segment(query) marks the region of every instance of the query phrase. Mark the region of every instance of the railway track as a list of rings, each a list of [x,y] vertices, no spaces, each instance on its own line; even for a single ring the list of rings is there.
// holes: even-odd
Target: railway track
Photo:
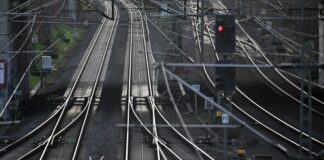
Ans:
[[[126,105],[127,127],[126,131],[125,152],[125,159],[129,159],[131,157],[135,158],[152,159],[160,159],[161,152],[160,144],[157,139],[158,138],[157,133],[156,127],[150,128],[146,128],[146,131],[153,136],[152,142],[148,142],[148,145],[143,144],[143,140],[145,139],[145,135],[143,135],[141,129],[138,133],[133,131],[137,129],[129,128],[130,123],[135,122],[130,118],[131,114],[137,117],[139,121],[143,121],[146,123],[155,124],[155,119],[154,110],[152,110],[152,117],[150,113],[149,113],[151,109],[148,104],[147,98],[152,97],[153,92],[152,89],[151,78],[148,59],[147,54],[147,49],[145,37],[145,33],[144,29],[142,16],[140,12],[137,8],[132,2],[128,1],[122,1],[123,5],[128,9],[130,20],[129,24],[128,53],[128,59],[126,59],[127,71],[127,76],[124,76],[124,80],[127,77],[127,85],[126,94],[125,93],[122,95],[127,95]],[[145,111],[145,112],[138,115],[138,110]],[[151,145],[153,145],[156,151],[151,149]],[[132,147],[140,144],[141,147]]]
[[[269,131],[276,135],[280,137],[294,146],[299,147],[298,143],[296,143],[298,140],[298,133],[301,131],[295,127],[284,121],[271,113],[255,102],[243,92],[238,88],[236,86],[237,95],[241,96],[240,100],[245,99],[243,100],[248,100],[249,103],[252,103],[252,106],[254,106],[258,108],[262,113],[258,112],[259,117],[266,116],[271,117],[272,121],[274,120],[277,121],[272,123],[275,124],[280,124],[279,126],[281,125],[281,129],[277,129],[280,127],[273,125],[270,128],[271,125],[267,125],[257,120],[253,115],[249,114],[246,112],[234,102],[231,103],[242,113],[247,116],[254,121],[258,123],[262,123],[260,124]],[[316,147],[314,148],[321,149],[323,144],[323,143],[320,139],[312,137],[312,141],[314,142]],[[204,75],[205,75],[212,86],[215,86],[213,82],[211,80],[207,71],[204,66]],[[198,24],[194,19],[194,24],[196,32],[196,37],[199,37],[198,28]],[[211,42],[213,42],[211,34],[209,30],[206,31],[208,32]],[[218,7],[214,5],[219,5],[224,6],[220,3],[216,4],[214,2],[210,2],[215,6],[213,7]],[[284,131],[288,128],[289,128],[291,133],[290,134],[290,135]],[[287,95],[291,97],[292,99],[292,96],[284,90],[281,90]],[[318,149],[316,152],[312,152],[313,155],[317,157]],[[322,113],[316,110],[312,110],[319,115]],[[198,39],[197,41],[199,49],[200,51],[200,43]],[[281,76],[286,82],[287,80],[289,84],[290,82],[286,78]],[[307,148],[303,147],[303,151],[304,150],[308,152]],[[243,50],[245,46],[240,45]],[[308,136],[307,134],[303,133],[304,136]],[[268,81],[272,82],[275,85],[277,85],[270,80]],[[275,131],[277,130],[281,130],[281,132]],[[271,128],[277,128],[276,130]],[[215,57],[218,59],[218,56]],[[317,101],[319,100],[314,99]],[[296,98],[295,101],[297,100],[298,101]],[[254,46],[257,47],[259,46]],[[285,134],[280,134],[283,133]]]
[[[232,103],[235,108],[255,122],[259,123],[263,127],[269,131],[283,139],[287,142],[296,147],[299,147],[298,140],[298,135],[300,131],[298,128],[288,123],[276,116],[254,101],[249,97],[243,91],[236,87],[236,95],[238,99],[237,102],[242,102],[242,98],[248,100],[248,104],[249,102],[259,110],[243,108],[238,105],[235,101]],[[317,156],[318,154],[324,146],[322,145],[324,144],[322,140],[318,138],[311,137],[313,144],[312,148],[316,151],[311,151],[304,147],[302,147],[304,151],[309,152],[314,156]],[[271,80],[255,65],[255,67],[262,76],[270,83],[286,95],[298,102],[296,105],[297,107],[300,102],[289,93],[286,90],[290,91],[293,89],[289,88],[281,89],[277,84]],[[287,78],[280,73],[276,68],[275,73],[279,74],[280,78],[281,78],[285,81],[291,85],[296,89],[299,88],[294,84]],[[250,60],[254,64],[255,64],[249,54],[246,50],[244,45],[238,40],[238,44],[245,54]],[[240,28],[249,39],[253,42],[255,42],[244,30],[237,22]],[[322,112],[317,109],[312,111],[319,116],[322,116]],[[218,0],[218,5],[224,8],[225,6]],[[321,103],[319,99],[312,97],[316,102]],[[262,52],[258,45],[254,45],[258,50]],[[215,2],[211,2],[216,8],[217,4]],[[261,118],[269,117],[268,121]],[[310,136],[306,133],[302,134],[307,137]],[[298,114],[298,109],[296,109],[296,114]],[[267,58],[268,63],[272,64]],[[263,122],[259,121],[258,119],[262,119]],[[250,113],[246,112],[248,109]],[[272,122],[270,123],[263,123],[265,122]],[[304,107],[308,107],[306,104]],[[265,54],[261,53],[263,56]],[[246,106],[251,106],[250,104]],[[289,129],[289,131],[286,130]],[[298,123],[293,123],[296,124]]]
[[[0,150],[1,158],[8,159],[26,159],[34,157],[41,159],[55,158],[72,159],[76,159],[81,143],[81,139],[86,128],[86,123],[89,117],[89,112],[96,101],[95,99],[98,91],[98,87],[106,59],[109,58],[108,48],[112,42],[111,38],[114,31],[117,20],[110,21],[105,18],[103,18],[99,27],[94,37],[91,42],[86,54],[83,58],[70,84],[70,88],[66,92],[65,102],[45,121],[40,125],[30,132],[16,141],[5,147]],[[30,139],[35,135],[39,135],[39,132],[48,132],[46,133],[42,133],[43,137],[32,147],[25,147],[25,145],[30,145]],[[108,13],[109,7],[108,2],[104,2],[106,13]],[[17,151],[21,145],[24,150],[22,153],[20,148],[19,153]],[[7,154],[9,151],[15,154]],[[114,15],[117,15],[117,10]]]
[[[127,89],[124,89],[123,95],[127,96],[127,103],[125,107],[127,114],[126,122],[127,123],[125,149],[125,159],[129,159],[129,157],[147,159],[164,159],[168,158],[177,159],[201,159],[195,151],[198,150],[208,159],[214,159],[189,140],[173,127],[163,115],[161,108],[156,105],[154,97],[157,93],[153,92],[152,79],[153,72],[150,68],[150,62],[154,61],[154,58],[151,53],[149,54],[150,49],[147,48],[148,45],[145,38],[145,32],[144,28],[148,28],[143,24],[143,18],[140,12],[136,14],[138,17],[134,19],[136,10],[130,10],[131,24],[130,22],[131,27],[136,27],[140,24],[141,31],[142,36],[140,41],[133,33],[136,32],[136,28],[130,28],[129,45],[129,55],[127,61],[128,68],[127,72],[124,76],[125,84],[127,84]],[[156,124],[157,122],[162,123],[166,123],[169,129],[157,129]],[[131,128],[128,126],[136,121],[140,123],[142,127],[141,129],[137,128]],[[131,8],[137,8],[132,4],[123,2],[125,6]],[[172,139],[178,143],[167,143],[165,137]],[[141,42],[144,48],[139,47],[135,47],[136,43]],[[171,134],[167,130],[171,130],[177,135]],[[140,78],[142,74],[146,74],[144,79]],[[153,124],[149,128],[145,124]],[[154,151],[150,150],[150,146],[156,150]],[[138,18],[140,22],[135,23]],[[157,115],[160,120],[156,120]],[[142,135],[144,131],[146,134]],[[142,146],[140,147],[134,147],[135,146]]]

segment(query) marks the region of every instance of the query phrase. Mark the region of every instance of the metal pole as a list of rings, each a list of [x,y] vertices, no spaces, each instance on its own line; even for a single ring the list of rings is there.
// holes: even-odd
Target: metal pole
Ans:
[[[208,123],[210,126],[211,122],[211,110],[209,106],[208,107],[209,102],[205,102],[208,104],[206,104],[208,108]]]
[[[114,14],[115,10],[114,4],[115,0],[112,0],[112,20],[115,19],[114,17],[116,15]]]
[[[319,63],[323,63],[324,61],[324,30],[324,10],[323,12],[324,6],[324,1],[322,0],[321,0],[319,4],[319,10],[320,8],[319,17],[319,48]],[[319,69],[319,83],[320,85],[324,85],[324,71],[323,69]]]
[[[225,96],[224,100],[223,98],[222,100],[223,104],[228,110],[229,111],[231,112],[232,110],[231,103],[231,97],[232,93],[228,92],[224,92]],[[228,155],[228,129],[226,128],[224,128],[224,160],[227,160],[228,158],[227,153]],[[230,117],[228,117],[228,124],[224,124],[226,125],[231,124]],[[229,99],[230,101],[226,100]]]
[[[199,15],[198,17],[199,13],[199,0],[197,0],[197,20],[199,19]]]
[[[228,149],[227,151],[228,145],[228,133],[226,128],[223,128],[223,160],[227,160],[227,155]],[[228,108],[228,104],[225,98],[225,101],[222,97],[222,93],[223,92],[219,91],[217,93],[217,100],[218,104],[223,105],[227,110]],[[223,123],[222,116],[221,118],[221,122],[219,122],[223,125],[224,125]],[[227,114],[223,112],[222,115],[225,114]]]
[[[300,89],[301,87],[300,94],[300,98],[301,104],[300,102],[299,119],[300,130],[299,135],[299,146],[300,144],[299,151],[299,158],[307,158],[303,156],[303,147],[309,149],[309,157],[311,157],[311,139],[308,137],[304,137],[302,132],[307,133],[311,136],[311,113],[312,108],[311,97],[311,83],[306,86],[305,85],[305,79],[306,81],[310,77],[311,73],[311,69],[309,68],[301,68],[301,72]],[[310,60],[307,56],[304,55],[309,54],[310,54],[311,46],[310,42],[303,43],[303,47],[301,53],[301,61],[303,65],[305,65],[309,64]],[[307,97],[309,108],[304,107],[303,104],[305,104],[305,101]],[[308,96],[306,96],[303,92],[305,87],[306,91],[307,89]]]
[[[198,119],[197,106],[197,96],[196,92],[194,96],[195,104],[195,115],[196,121]]]
[[[186,15],[187,9],[186,4],[187,6],[187,0],[184,0],[184,20],[186,20]]]
[[[223,129],[224,139],[223,154],[223,159],[226,160],[227,160],[227,154],[228,150],[227,152],[228,142],[228,135],[227,128],[225,128]]]
[[[245,15],[245,0],[241,0],[241,17],[244,17]]]
[[[200,56],[200,61],[199,59],[200,63],[203,59],[204,53],[204,28],[205,30],[204,25],[204,0],[201,0],[201,19],[200,17],[201,21],[201,41],[200,39],[201,52],[199,58]]]
[[[305,97],[304,93],[303,93],[305,85],[305,80],[307,79],[307,75],[308,69],[306,68],[301,68],[301,78],[300,83],[301,89],[300,94],[300,98],[301,104],[300,102],[299,119],[300,130],[299,137],[299,146],[300,144],[299,151],[299,158],[303,158],[303,147],[305,147],[309,149],[309,155],[311,155],[311,149],[310,140],[306,140],[309,138],[304,138],[302,134],[302,132],[309,133],[309,118],[311,118],[309,114],[308,115],[309,110],[302,105],[306,103],[305,102],[306,98],[309,100],[310,94],[309,97],[306,97]],[[308,60],[307,61],[307,56],[305,56],[306,54],[310,52],[310,44],[304,42],[303,47],[300,56],[301,61],[302,65],[306,65]],[[303,19],[302,19],[304,15],[304,0],[299,0],[299,7],[301,8],[300,15],[299,25],[298,26],[298,30],[300,33],[304,31]],[[298,38],[300,42],[304,41],[303,36],[298,34]],[[307,85],[306,87],[307,91],[309,88],[307,89]],[[308,146],[303,146],[306,145]]]
[[[221,93],[220,92],[217,92],[217,102],[218,104],[221,104]],[[216,121],[216,123],[221,124],[221,120],[218,122]],[[216,117],[216,118],[218,118]],[[216,120],[218,120],[216,119]]]
[[[41,68],[39,69],[40,73],[40,88],[43,88],[43,76],[42,63],[42,59],[40,60],[41,64]]]

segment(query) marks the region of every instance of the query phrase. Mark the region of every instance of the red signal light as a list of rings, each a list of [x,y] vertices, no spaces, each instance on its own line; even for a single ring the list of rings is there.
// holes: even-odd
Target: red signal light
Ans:
[[[225,28],[221,25],[217,27],[218,32],[222,32],[224,29]]]

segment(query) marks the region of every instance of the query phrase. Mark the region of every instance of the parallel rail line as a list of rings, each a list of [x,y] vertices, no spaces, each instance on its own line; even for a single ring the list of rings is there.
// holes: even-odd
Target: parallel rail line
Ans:
[[[40,131],[44,127],[46,126],[58,116],[54,128],[53,128],[49,137],[45,139],[34,148],[28,152],[18,158],[19,159],[24,159],[28,158],[32,156],[40,150],[43,149],[40,159],[45,159],[50,150],[50,146],[54,145],[56,139],[74,125],[78,124],[77,121],[83,118],[83,122],[81,128],[77,137],[77,141],[74,147],[73,152],[72,159],[76,159],[77,153],[80,146],[80,141],[84,131],[89,112],[94,101],[96,91],[102,71],[104,63],[106,59],[108,51],[108,47],[111,41],[112,34],[114,30],[116,22],[116,18],[114,19],[112,28],[111,28],[108,39],[103,52],[101,61],[98,67],[98,71],[95,76],[95,80],[91,88],[91,92],[90,96],[84,99],[87,99],[85,107],[78,113],[74,119],[69,122],[64,126],[60,126],[64,118],[64,115],[68,107],[72,105],[73,96],[78,88],[78,84],[83,79],[81,78],[85,71],[90,60],[93,55],[94,50],[99,41],[99,37],[106,35],[102,35],[104,27],[108,27],[105,25],[108,24],[107,19],[103,18],[101,25],[96,34],[94,40],[91,45],[90,49],[78,73],[70,91],[65,101],[61,107],[46,120],[41,124],[24,136],[0,150],[0,153],[6,153],[7,151],[12,149],[28,139],[33,135]],[[108,12],[108,6],[105,2],[105,6]],[[118,11],[115,11],[117,16]],[[105,32],[109,32],[108,30]]]

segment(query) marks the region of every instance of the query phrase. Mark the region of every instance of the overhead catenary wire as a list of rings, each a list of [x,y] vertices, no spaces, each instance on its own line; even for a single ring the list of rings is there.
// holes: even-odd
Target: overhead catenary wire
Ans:
[[[185,57],[186,57],[189,62],[194,62],[194,60],[189,56],[174,43],[176,42],[174,42],[162,31],[161,30],[156,24],[152,22],[152,20],[148,17],[147,16],[148,23],[149,21],[152,25],[153,26],[169,41],[172,45],[174,45],[175,48]]]
[[[156,138],[158,142],[168,150],[171,154],[177,158],[177,159],[182,160],[179,155],[178,155],[169,148],[165,143],[165,142],[158,137],[155,136],[145,125],[141,120],[136,113],[132,104],[132,102],[129,102],[131,110],[132,110],[133,114],[137,120],[142,126],[152,137]]]
[[[101,76],[103,71],[104,65],[106,60],[109,55],[108,54],[109,46],[113,43],[111,42],[114,31],[116,28],[116,23],[118,23],[119,19],[115,15],[112,28],[108,36],[109,36],[108,42],[105,47],[103,52],[104,54],[104,56],[101,61],[99,67],[98,72],[96,76],[95,82],[93,88],[89,97],[89,107],[87,108],[85,116],[83,120],[81,130],[76,143],[75,148],[72,159],[73,160],[77,159],[77,155],[79,151],[81,144],[82,138],[84,134],[86,126],[87,121],[89,117],[89,115],[91,111],[90,109],[92,108],[91,105],[96,97],[96,93],[98,85],[99,85]],[[107,3],[109,2],[106,2],[105,5],[108,12],[108,8]],[[115,10],[117,16],[118,11],[116,10]],[[114,7],[113,5],[112,7]]]
[[[255,44],[255,48],[260,54],[267,62],[268,64],[273,65],[269,59],[267,58],[263,52],[260,47],[255,40],[250,37],[249,35],[240,24],[236,19],[236,24],[246,36],[252,43],[254,46]],[[257,66],[256,68],[263,77],[270,83],[283,93],[284,93],[291,98],[297,102],[300,102],[297,99],[288,93],[286,92],[274,83],[266,76],[264,74]],[[274,68],[274,70],[278,75],[295,88],[301,90],[301,89],[292,82],[285,76],[276,68]],[[322,117],[324,116],[324,114],[316,110],[312,109],[315,113]],[[316,98],[312,96],[312,99],[322,104],[324,104],[324,102],[323,102]],[[245,49],[244,50],[246,51],[244,51],[254,65],[255,65],[254,61],[251,58]],[[218,1],[218,2],[221,6],[225,8],[225,5],[221,2]],[[308,95],[304,90],[303,93],[304,94]],[[306,104],[302,104],[306,107],[308,106]],[[239,43],[241,42],[239,41],[238,41]],[[244,48],[242,45],[241,46]]]
[[[40,12],[29,13],[33,10],[29,10],[31,11],[20,13],[11,13],[19,16],[27,14],[28,15],[32,15],[34,16],[31,20],[27,21],[23,21],[23,23],[27,23],[15,36],[13,39],[11,39],[9,43],[7,43],[5,47],[1,49],[0,54],[5,52],[3,51],[10,46],[24,31],[31,23],[32,21],[32,26],[33,26],[35,22],[38,22],[39,24],[39,25],[35,31],[33,31],[34,33],[38,31],[42,23],[44,22],[42,18],[40,22],[35,20],[36,18],[36,16],[41,18],[44,16],[38,16]],[[29,30],[28,35],[18,51],[15,51],[13,56],[9,58],[4,62],[7,63],[13,59],[19,52],[21,49],[26,43],[32,32],[33,27],[31,27],[30,28],[30,32]],[[67,0],[63,0],[61,6],[56,12],[56,13],[50,16],[47,16],[47,18],[52,18],[57,17],[60,12],[61,14],[61,12],[65,5],[66,1]],[[25,2],[22,4],[21,4],[7,12],[9,14],[14,11],[21,10],[23,7],[22,6],[32,2],[32,0],[28,0],[30,1]],[[49,7],[55,4],[57,0],[53,0],[55,1],[52,1],[36,8],[33,9],[37,9],[44,7]],[[25,7],[27,7],[26,5]]]
[[[225,113],[226,113],[231,117],[241,124],[254,133],[267,142],[271,144],[276,144],[275,142],[252,127],[246,123],[229,111],[222,106],[216,103],[212,100],[210,99],[205,95],[199,91],[192,89],[191,85],[186,82],[176,75],[164,67],[164,64],[162,64],[162,71],[168,74],[168,75],[172,77],[176,80],[181,83],[189,89],[191,90],[198,95],[220,110]]]
[[[60,1],[62,0],[54,0],[50,2],[49,2],[37,7],[32,9],[25,12],[18,13],[14,16],[9,18],[9,20],[13,20],[14,19],[22,16],[26,14],[28,14],[34,12],[38,12],[46,8],[50,7],[54,5]],[[1,20],[0,24],[3,23],[7,22],[8,21],[7,19],[2,21]]]
[[[195,144],[191,141],[193,141],[193,139],[190,135],[189,139],[188,139],[180,134],[166,119],[160,112],[159,113],[162,117],[165,122],[180,136],[188,143],[193,146],[195,150],[200,152],[210,159],[214,160],[213,159],[209,154],[208,154],[200,148]],[[163,73],[164,81],[166,85],[169,96],[172,103],[181,123],[181,124],[185,124],[185,123],[180,113],[179,113],[180,111],[178,109],[173,96],[168,82],[167,77],[164,71]],[[189,133],[189,131],[187,127],[183,127],[184,131],[187,133]]]
[[[66,3],[66,0],[63,0],[61,6],[60,7],[56,12],[56,13],[49,17],[51,18],[55,17],[59,15],[63,9]]]
[[[39,30],[42,23],[42,21],[40,21],[39,26],[33,31],[34,24],[37,16],[37,12],[34,12],[34,17],[30,20],[28,22],[15,36],[14,38],[9,41],[10,42],[6,44],[6,46],[1,49],[0,54],[2,53],[3,54],[6,48],[7,48],[20,36],[21,36],[24,31],[30,26],[30,28],[27,35],[25,39],[22,43],[17,51],[13,52],[14,54],[5,61],[4,63],[8,63],[16,57],[20,52],[27,42],[31,34],[36,32]],[[8,104],[10,102],[12,98],[11,98],[15,93],[17,91],[14,91],[8,100]],[[62,9],[64,7],[61,7],[57,13],[52,16],[57,16]],[[7,108],[7,103],[4,108],[4,110],[2,110],[0,118],[1,118],[3,113],[5,109],[6,108]],[[19,86],[20,84],[22,79],[23,81],[25,74],[23,74],[23,76],[18,84]],[[42,54],[48,51],[43,51],[45,52],[41,52],[41,54]],[[16,75],[11,75],[11,77],[14,77]],[[65,0],[64,1],[65,3]]]
[[[197,153],[199,158],[202,159],[201,154],[199,153],[202,152],[207,157],[211,158],[208,154],[201,149],[193,143],[192,144],[193,139],[190,134],[187,128],[185,127],[182,128],[185,130],[185,131],[190,140],[189,140],[185,137],[172,126],[166,119],[160,111],[158,107],[156,105],[153,99],[151,97],[151,101],[153,101],[154,103],[151,103],[153,106],[155,110],[160,116],[172,129],[175,132],[182,138],[186,141],[190,143],[189,144],[193,146],[193,147]],[[148,50],[151,56],[153,63],[155,63],[155,60],[150,47],[150,41],[148,37],[148,45],[146,46],[149,46]],[[146,14],[145,15],[146,28],[149,35],[149,33],[148,25],[147,18],[148,18]],[[180,114],[180,117],[179,118],[183,125],[184,123],[184,122]],[[176,110],[178,115],[179,117],[179,112],[180,111]],[[176,106],[175,107],[176,109]]]
[[[65,102],[62,106],[63,108],[59,116],[58,120],[57,120],[49,138],[50,139],[46,144],[44,149],[41,155],[41,158],[39,159],[44,159],[47,153],[47,150],[51,143],[53,143],[54,140],[53,137],[58,127],[60,122],[61,122],[63,115],[67,107],[66,107],[69,102],[71,98],[73,93],[71,92],[70,92],[67,97]],[[93,52],[93,48],[95,47],[96,41],[98,41],[98,38],[103,28],[105,21],[106,23],[106,18],[105,18],[103,19],[102,20],[102,24],[99,29],[99,31],[95,36],[95,41],[90,47],[90,52]],[[80,70],[83,71],[86,66],[86,65],[90,58],[88,58],[92,55],[89,53],[86,57],[86,59],[84,63],[82,65]],[[79,80],[83,72],[79,72],[76,77],[77,80]],[[78,83],[74,83],[72,87],[71,86],[71,90],[73,90],[77,87]]]
[[[179,77],[164,67],[164,65],[162,65],[162,71],[166,73],[168,73],[168,75],[172,77],[176,80],[181,83],[189,89],[201,97],[220,110],[225,113],[226,113],[235,120],[244,126],[249,130],[264,140],[268,143],[272,145],[278,149],[282,151],[289,156],[291,156],[292,155],[288,155],[288,149],[286,148],[281,144],[272,140],[265,135],[255,129],[248,124],[243,121],[239,118],[237,117],[229,111],[222,106],[216,103],[205,95],[199,91],[192,89],[193,88],[189,84]],[[271,130],[274,133],[284,138],[291,143],[295,145],[296,145],[296,143],[288,138],[273,130],[267,126],[262,123],[259,123],[264,127]],[[249,117],[254,119],[255,121],[260,122],[256,120],[256,119],[249,115]],[[308,151],[308,149],[304,147],[302,148],[306,151]],[[313,152],[311,153],[316,156],[317,156],[317,154]],[[238,106],[234,103],[231,103],[235,106]]]
[[[17,51],[15,51],[15,52],[12,56],[7,59],[6,60],[4,63],[8,63],[18,55],[23,48],[27,42],[30,36],[33,32],[33,28],[35,21],[36,17],[36,13],[33,19],[32,18],[32,23],[28,32],[28,34],[23,42]]]
[[[303,90],[291,81],[276,68],[274,68],[274,71],[282,78],[292,86],[296,89],[300,91],[302,91],[302,93],[308,96],[308,93]],[[266,57],[264,53],[260,48],[261,47],[256,47],[257,50],[260,54],[266,61],[268,64],[273,65],[273,63]],[[257,44],[249,35],[237,21],[237,24],[239,27],[251,41],[255,46],[260,46],[255,44]],[[324,102],[313,96],[311,96],[311,98],[320,103],[323,105],[324,105]],[[319,115],[321,115],[323,118],[323,114],[320,113]],[[314,111],[316,112],[314,113],[319,113],[319,112]],[[251,60],[253,61],[252,58]]]
[[[306,149],[306,150],[308,149],[304,148],[302,149]],[[243,47],[242,45],[243,49],[245,48]],[[314,154],[313,152],[312,154]],[[244,33],[244,30],[243,31]],[[240,41],[239,42],[240,44]],[[235,104],[234,103],[234,105],[235,105]],[[305,135],[305,134],[304,133],[304,135]],[[280,134],[280,136],[281,136],[281,135]]]
[[[259,25],[268,31],[280,40],[299,53],[301,52],[300,49],[302,46],[302,45],[281,34],[275,30],[271,28],[266,26],[266,25],[261,19],[257,17],[253,17],[252,19]],[[316,54],[320,54],[316,51],[312,50],[311,52]],[[296,46],[299,48],[297,48],[295,47],[290,44],[291,43]]]
[[[2,54],[5,50],[6,49],[21,35],[28,27],[29,26],[33,23],[34,23],[35,19],[36,14],[35,16],[34,14],[34,18],[28,21],[28,23],[16,34],[14,38],[13,38],[0,50],[0,54]]]
[[[160,117],[161,115],[164,120],[165,120],[165,119],[162,114],[158,109],[156,105],[153,104],[155,103],[152,103],[157,112],[160,114]],[[154,61],[154,57],[152,57],[153,59],[153,63]],[[166,124],[167,122],[170,126],[170,122],[169,124],[166,120]],[[154,56],[152,54],[151,52],[151,56]],[[176,131],[174,128],[172,129]],[[148,18],[145,19],[148,20]],[[151,98],[151,100],[152,100],[152,99]],[[171,125],[171,127],[172,127],[172,126]],[[186,139],[186,138],[185,137],[185,139]],[[188,140],[187,139],[187,141],[188,141]]]
[[[256,102],[250,98],[248,97],[247,96],[243,91],[236,87],[236,91],[237,90],[239,94],[243,95],[245,97],[252,103],[265,113],[272,117],[273,118],[277,121],[283,124],[289,128],[299,133],[300,132],[301,132],[299,129],[293,126],[279,118],[261,106]],[[324,146],[324,142],[321,141],[315,138],[304,132],[301,133],[305,136],[310,138],[317,143],[323,146]]]
[[[16,93],[22,82],[28,73],[32,65],[36,59],[40,58],[43,54],[45,52],[41,52],[43,53],[40,53],[33,58],[26,69],[18,83],[13,91],[9,97],[9,98],[6,103],[4,107],[3,107],[1,112],[0,113],[0,118],[1,118],[8,107],[11,101]],[[63,39],[64,35],[63,35],[46,48],[44,51],[47,51],[54,46]]]
[[[13,8],[6,12],[5,13],[5,14],[0,15],[0,17],[7,16],[5,15],[16,14],[13,12],[18,11],[24,8],[23,6],[33,1],[34,0],[29,0]]]
[[[46,8],[50,7],[60,2],[61,1],[63,0],[53,0],[53,1],[43,4],[42,5],[29,10],[25,12],[21,12],[23,13],[17,15],[10,18],[10,20],[12,20],[19,17],[24,14],[33,12],[42,10]]]
[[[289,93],[287,92],[272,81],[270,80],[268,76],[266,76],[264,72],[261,71],[261,70],[256,64],[240,42],[241,41],[238,41],[244,52],[244,53],[248,58],[253,65],[255,65],[256,70],[257,70],[263,78],[273,86],[279,90],[281,92],[293,100],[298,103],[302,103],[299,100]],[[322,117],[324,117],[324,113],[322,113],[314,109],[312,109],[313,112]],[[303,106],[308,107],[306,104],[303,104]]]

